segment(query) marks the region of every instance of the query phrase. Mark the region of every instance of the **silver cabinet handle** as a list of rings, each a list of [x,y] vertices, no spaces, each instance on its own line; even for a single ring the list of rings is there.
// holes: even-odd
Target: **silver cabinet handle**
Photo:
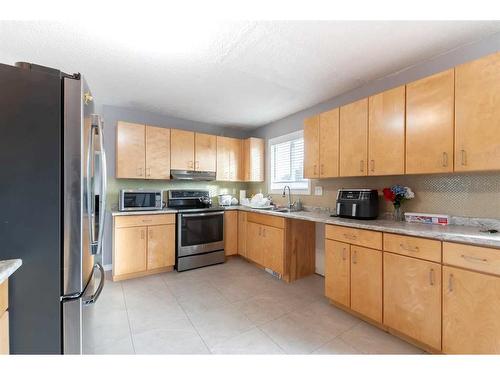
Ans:
[[[362,159],[360,162],[360,172],[364,172],[364,162]]]
[[[146,169],[146,173],[147,177],[150,177],[151,175],[151,168],[149,167],[147,168]]]
[[[266,237],[266,230],[267,229],[263,228],[263,237]]]
[[[153,239],[153,227],[149,227],[148,230],[148,239]]]
[[[465,260],[473,262],[477,262],[486,263],[489,261],[485,258],[481,258],[467,255],[463,254],[460,256]]]
[[[435,284],[435,273],[433,268],[431,268],[429,274],[429,281],[431,286],[434,286]]]
[[[453,281],[454,277],[452,273],[451,275],[450,273],[448,283],[448,288],[449,292],[453,292]]]
[[[447,152],[443,152],[442,159],[442,165],[443,167],[447,167],[448,165],[448,156]]]
[[[314,165],[314,170],[313,175],[316,176],[317,174],[317,167],[318,166]]]
[[[141,167],[139,168],[137,168],[137,175],[139,176],[143,176],[143,168]]]
[[[343,249],[342,258],[344,261],[347,259],[347,249],[344,247]]]
[[[355,249],[352,256],[352,262],[353,264],[357,264],[357,252]]]
[[[259,236],[263,235],[262,234],[262,228],[263,227],[259,226]]]
[[[100,272],[100,280],[98,288],[96,289],[95,293],[88,297],[83,297],[82,301],[84,305],[94,304],[98,299],[103,289],[105,281],[105,274],[104,269],[100,263],[98,263],[94,265],[92,276],[95,274],[95,271],[97,268]],[[84,295],[85,293],[85,289],[82,294]],[[87,283],[87,288],[90,283],[90,281],[88,285]]]
[[[321,164],[320,169],[320,175],[323,175],[324,173],[324,164]]]
[[[198,170],[199,170],[199,161],[195,161],[195,169]]]
[[[467,164],[467,157],[466,150],[462,149],[461,152],[461,164],[462,166],[466,166]]]
[[[355,235],[344,233],[343,236],[348,239],[352,240],[356,240],[357,238],[357,236]]]
[[[189,168],[193,168],[193,161],[189,161],[188,164],[188,166]]]
[[[375,170],[375,162],[373,159],[370,161],[371,167],[371,171],[374,172]]]
[[[417,246],[413,247],[409,246],[407,246],[401,243],[400,246],[400,248],[407,251],[418,252],[419,252],[419,247]]]
[[[141,239],[145,239],[145,231],[143,230],[141,230]]]

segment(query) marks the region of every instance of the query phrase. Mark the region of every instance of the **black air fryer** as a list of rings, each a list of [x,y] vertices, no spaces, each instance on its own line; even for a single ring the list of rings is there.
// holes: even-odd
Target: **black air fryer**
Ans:
[[[379,209],[378,191],[375,189],[339,189],[337,195],[336,206],[337,216],[345,218],[368,220],[371,219],[376,219],[378,215]]]

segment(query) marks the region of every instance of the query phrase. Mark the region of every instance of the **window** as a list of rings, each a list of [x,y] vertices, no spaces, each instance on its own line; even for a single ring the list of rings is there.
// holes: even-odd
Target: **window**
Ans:
[[[284,186],[288,185],[295,194],[310,194],[310,180],[303,178],[304,152],[304,144],[303,131],[298,131],[280,137],[274,138],[269,140],[270,159],[270,185],[269,189],[271,193],[281,193]]]

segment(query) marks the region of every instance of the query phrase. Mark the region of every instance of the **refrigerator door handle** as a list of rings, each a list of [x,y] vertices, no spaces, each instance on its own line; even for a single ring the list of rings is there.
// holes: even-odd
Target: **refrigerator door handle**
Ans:
[[[84,305],[87,305],[95,303],[98,299],[103,289],[105,281],[105,272],[103,267],[100,263],[96,263],[94,266],[92,276],[93,277],[97,268],[100,272],[100,280],[99,285],[96,290],[95,293],[87,297],[83,297],[82,301]],[[83,293],[84,296],[86,290],[90,284],[90,281]]]
[[[101,159],[100,161],[101,169],[100,167],[101,173],[100,180],[101,184],[100,193],[100,203],[99,208],[100,212],[99,221],[99,228],[97,250],[97,254],[102,254],[104,231],[107,196],[107,166],[105,150],[104,146],[103,125],[103,121],[99,119],[97,122],[99,136],[100,154]]]
[[[95,204],[93,186],[93,180],[92,176],[93,172],[95,151],[94,148],[94,132],[96,128],[96,120],[98,123],[99,119],[97,115],[92,115],[92,120],[89,129],[88,141],[86,173],[86,203],[87,213],[89,224],[88,222],[90,240],[89,244],[91,253],[94,254],[97,250],[97,242],[95,239]]]

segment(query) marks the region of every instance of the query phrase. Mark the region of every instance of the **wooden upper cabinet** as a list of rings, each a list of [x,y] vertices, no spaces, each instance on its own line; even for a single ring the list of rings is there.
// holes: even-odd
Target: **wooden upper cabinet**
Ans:
[[[265,144],[264,139],[252,137],[242,140],[242,153],[241,157],[242,165],[242,178],[244,181],[255,182],[263,182],[265,178],[264,170],[265,156]]]
[[[454,68],[414,82],[407,84],[406,89],[406,173],[410,174],[453,172],[454,93]]]
[[[464,270],[444,265],[443,270],[443,352],[451,354],[500,354],[500,277],[487,275],[476,272]]]
[[[340,122],[339,113],[339,108],[338,108],[319,114],[319,178],[337,177],[339,174],[339,120]]]
[[[145,179],[145,174],[146,155],[145,152],[145,125],[141,124],[136,124],[118,121],[116,135],[116,178],[122,178]]]
[[[369,97],[369,127],[368,150],[369,154],[368,171],[368,175],[393,175],[404,174],[405,168],[405,86],[401,86]]]
[[[229,138],[220,136],[217,136],[216,140],[217,142],[217,162],[216,179],[220,181],[230,181],[230,163],[229,150],[228,152],[229,146]]]
[[[170,129],[150,126],[146,126],[146,159],[145,178],[150,179],[170,179]]]
[[[350,307],[350,245],[344,243],[326,239],[325,242],[325,295],[332,300],[345,306]]]
[[[207,171],[214,172],[216,171],[217,149],[217,143],[216,136],[207,134],[199,133],[195,133],[195,170],[200,171]]]
[[[194,132],[177,129],[171,129],[171,169],[176,170],[194,170],[195,168],[194,162],[195,150],[195,134]]]
[[[351,245],[351,264],[350,268],[351,282],[351,309],[377,322],[382,323],[382,251],[374,250],[362,247]]]
[[[406,335],[439,351],[441,350],[441,273],[442,266],[436,263],[388,253],[384,253],[384,324]]]
[[[217,180],[222,181],[239,181],[243,180],[243,171],[241,159],[242,155],[242,143],[241,139],[217,136]]]
[[[304,120],[304,177],[312,179],[315,178],[319,178],[319,163],[320,165],[319,156],[320,156],[319,149],[319,131],[320,115],[315,116],[311,117]]]
[[[344,106],[340,107],[340,154],[339,159],[340,163],[339,176],[363,176],[367,175],[368,139],[368,98],[363,99]]]
[[[474,171],[500,169],[500,52],[493,54],[466,64],[460,65],[455,68],[455,171]]]

